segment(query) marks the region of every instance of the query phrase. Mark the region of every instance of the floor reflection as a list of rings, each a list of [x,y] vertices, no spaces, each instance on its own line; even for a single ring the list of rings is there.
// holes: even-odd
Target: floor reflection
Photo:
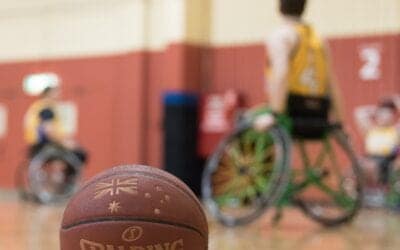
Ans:
[[[58,230],[62,215],[63,210],[63,206],[40,206],[28,203],[21,203],[17,201],[0,202],[0,250],[52,250],[59,249],[58,236]]]
[[[400,214],[390,213],[382,211],[363,211],[352,224],[338,228],[330,229],[325,229],[306,218],[298,211],[294,209],[287,210],[281,223],[275,227],[270,226],[270,213],[266,214],[262,219],[251,225],[244,227],[232,229],[225,228],[214,222],[210,222],[210,250],[255,250],[259,249],[288,250],[396,250],[400,247]],[[52,250],[59,249],[58,236],[58,230],[64,206],[41,206],[20,202],[15,198],[0,196],[0,250]]]
[[[348,225],[337,228],[323,228],[309,220],[296,210],[291,209],[286,212],[282,221],[279,225],[275,227],[271,226],[271,215],[267,214],[263,219],[251,225],[242,228],[228,229],[222,227],[214,223],[211,223],[210,246],[212,250],[250,250],[254,249],[291,250],[396,250],[400,248],[400,214],[390,213],[383,211],[377,211],[365,210],[358,216],[354,222]]]

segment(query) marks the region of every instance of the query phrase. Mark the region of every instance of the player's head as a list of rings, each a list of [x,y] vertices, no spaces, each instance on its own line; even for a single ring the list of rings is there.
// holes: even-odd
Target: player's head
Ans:
[[[386,126],[391,125],[394,123],[397,112],[397,109],[395,103],[390,99],[385,99],[387,98],[383,99],[379,102],[375,117],[377,124],[381,126]]]
[[[60,95],[60,91],[59,87],[53,86],[49,86],[45,88],[44,89],[40,95],[41,98],[52,99],[58,99]]]
[[[301,17],[304,12],[307,1],[308,0],[279,0],[280,2],[280,11],[282,15],[288,16]]]

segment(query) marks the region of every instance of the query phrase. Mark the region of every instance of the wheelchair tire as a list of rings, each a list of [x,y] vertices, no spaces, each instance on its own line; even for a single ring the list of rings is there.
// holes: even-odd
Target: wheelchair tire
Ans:
[[[28,170],[29,163],[24,161],[17,168],[15,174],[15,183],[18,195],[23,200],[30,201],[34,200],[34,195],[30,191],[29,187]]]
[[[52,146],[46,146],[30,161],[28,168],[28,172],[29,188],[32,194],[39,203],[45,204],[59,202],[63,201],[71,196],[76,190],[80,175],[78,166],[82,164],[78,158],[71,153],[67,153],[65,150]],[[52,161],[58,161],[62,162],[69,167],[75,172],[67,182],[59,184],[57,190],[45,190],[45,186],[48,184],[50,176],[45,171],[45,166],[52,163]]]
[[[394,160],[390,165],[389,170],[390,168],[389,181],[389,189],[386,196],[386,206],[390,209],[396,211],[400,211],[400,171],[399,166],[396,166],[396,161]]]
[[[350,222],[360,209],[362,205],[363,195],[363,177],[361,167],[354,151],[350,144],[348,137],[340,128],[330,130],[328,137],[333,137],[337,144],[337,146],[341,148],[343,156],[347,157],[350,164],[351,176],[341,176],[340,184],[341,192],[346,192],[346,188],[348,193],[341,193],[333,199],[332,197],[334,203],[339,203],[343,202],[343,204],[333,204],[336,206],[347,206],[347,202],[349,202],[349,209],[344,211],[342,214],[330,217],[323,213],[322,206],[326,206],[326,204],[321,205],[317,202],[297,197],[295,203],[299,206],[306,216],[327,227],[331,227]],[[335,166],[341,168],[344,166]],[[343,197],[339,197],[340,194]],[[351,200],[347,199],[351,198]]]
[[[290,140],[288,134],[285,129],[275,126],[270,129],[266,132],[257,132],[252,129],[251,125],[243,123],[232,133],[223,140],[208,160],[205,167],[202,178],[202,194],[204,203],[213,217],[222,224],[229,227],[238,226],[250,223],[262,215],[267,208],[272,205],[284,190],[289,180],[290,152]],[[240,148],[237,156],[232,156],[228,151],[233,150],[232,146]],[[262,157],[258,161],[256,157]],[[239,159],[229,159],[233,157]]]

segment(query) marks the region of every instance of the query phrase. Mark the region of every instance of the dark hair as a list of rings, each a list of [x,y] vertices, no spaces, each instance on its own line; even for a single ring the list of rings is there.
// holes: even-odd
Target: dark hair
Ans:
[[[308,0],[280,0],[280,12],[285,15],[295,16],[299,17],[302,16],[303,12],[304,12],[307,1]]]
[[[389,109],[393,112],[397,112],[397,110],[396,105],[392,99],[388,98],[385,98],[381,100],[378,105],[378,108],[385,108]]]
[[[50,86],[46,86],[48,87],[45,87],[43,91],[41,92],[40,97],[42,97],[43,98],[48,96],[52,91],[57,89],[57,87]]]

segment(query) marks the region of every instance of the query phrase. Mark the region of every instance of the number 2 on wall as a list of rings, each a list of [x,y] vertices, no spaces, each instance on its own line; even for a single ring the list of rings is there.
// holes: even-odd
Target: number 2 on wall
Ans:
[[[379,46],[363,46],[359,51],[359,55],[361,62],[362,60],[362,65],[359,71],[359,76],[361,80],[366,81],[375,81],[380,79],[381,77],[381,50]]]

